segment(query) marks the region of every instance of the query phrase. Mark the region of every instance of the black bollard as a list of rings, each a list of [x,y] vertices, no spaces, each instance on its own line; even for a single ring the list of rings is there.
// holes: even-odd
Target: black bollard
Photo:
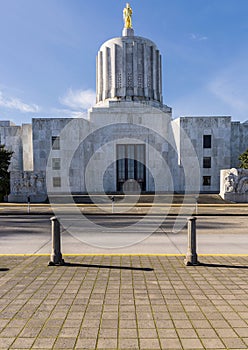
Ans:
[[[188,248],[185,260],[184,259],[184,264],[187,266],[194,266],[199,265],[196,249],[196,217],[191,217],[189,218],[188,219]]]
[[[49,220],[51,220],[51,225],[52,225],[51,229],[52,233],[52,250],[50,258],[51,259],[48,265],[51,266],[59,265],[57,266],[64,265],[64,263],[65,263],[62,257],[61,249],[60,232],[60,224],[57,218],[55,217],[53,217]]]

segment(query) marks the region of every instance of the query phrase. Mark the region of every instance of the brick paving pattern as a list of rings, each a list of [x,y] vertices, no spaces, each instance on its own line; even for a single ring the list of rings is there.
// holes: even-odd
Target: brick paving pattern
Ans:
[[[57,267],[47,267],[48,257],[43,256],[19,257],[1,256],[0,261],[0,349],[107,349],[145,349],[150,350],[161,349],[172,350],[187,349],[248,349],[248,257],[199,257],[203,265],[195,267],[185,267],[181,256],[71,256],[64,259],[72,265]]]

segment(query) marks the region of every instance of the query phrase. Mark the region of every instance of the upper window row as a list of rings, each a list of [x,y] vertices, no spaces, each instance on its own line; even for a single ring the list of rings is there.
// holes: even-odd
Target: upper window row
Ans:
[[[203,148],[211,148],[212,146],[212,135],[203,135]],[[55,150],[60,150],[60,137],[58,136],[52,136],[52,149]]]
[[[203,148],[211,148],[212,146],[212,135],[203,135]]]
[[[60,150],[60,137],[58,136],[52,136],[52,149],[55,150]]]

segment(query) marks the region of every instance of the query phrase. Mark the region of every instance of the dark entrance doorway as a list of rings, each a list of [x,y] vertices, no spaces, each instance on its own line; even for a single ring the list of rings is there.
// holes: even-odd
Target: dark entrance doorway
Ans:
[[[145,161],[146,157],[144,144],[118,144],[117,147],[117,192],[123,192],[123,186],[125,183],[125,190],[131,192],[137,190],[137,186],[139,186],[142,192],[146,191],[146,170]]]

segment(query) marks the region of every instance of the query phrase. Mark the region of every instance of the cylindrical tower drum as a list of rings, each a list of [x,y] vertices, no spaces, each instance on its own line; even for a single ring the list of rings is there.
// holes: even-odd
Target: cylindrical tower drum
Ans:
[[[151,41],[142,37],[132,35],[132,30],[125,36],[111,39],[103,44],[98,52],[97,61],[97,103],[107,99],[122,100],[145,101],[156,101],[162,103],[162,87],[161,64],[161,55],[155,44]]]

